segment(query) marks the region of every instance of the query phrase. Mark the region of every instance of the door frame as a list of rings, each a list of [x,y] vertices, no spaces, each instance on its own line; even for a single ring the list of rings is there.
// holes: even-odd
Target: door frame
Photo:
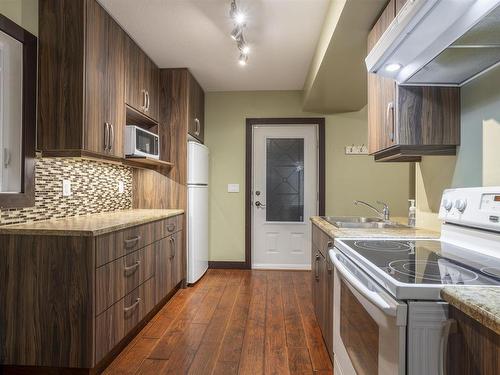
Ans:
[[[253,144],[252,129],[254,125],[268,126],[279,125],[318,125],[318,191],[319,195],[318,200],[318,216],[324,216],[325,212],[325,118],[315,117],[306,117],[304,118],[246,118],[246,147],[245,170],[245,259],[244,268],[251,269],[252,264],[251,260],[252,240],[252,208],[251,204],[252,200],[252,175],[253,153]]]

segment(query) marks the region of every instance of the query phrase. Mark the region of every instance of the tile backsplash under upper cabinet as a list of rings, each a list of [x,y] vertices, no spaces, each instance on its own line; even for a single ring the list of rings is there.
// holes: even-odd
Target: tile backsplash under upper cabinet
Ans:
[[[90,160],[62,158],[37,158],[36,163],[35,186],[35,206],[18,209],[0,209],[0,225],[19,223],[104,212],[132,208],[132,168]],[[62,180],[70,180],[72,196],[62,196]],[[118,193],[118,181],[123,181],[124,187],[124,193]]]

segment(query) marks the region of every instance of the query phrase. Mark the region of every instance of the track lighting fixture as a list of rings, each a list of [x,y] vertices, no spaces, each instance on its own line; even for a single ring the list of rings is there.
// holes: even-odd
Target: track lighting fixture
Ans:
[[[238,61],[240,65],[247,65],[248,55],[250,51],[250,48],[246,42],[243,33],[244,29],[246,26],[246,15],[238,9],[237,5],[236,0],[231,0],[230,9],[229,14],[234,23],[234,27],[230,35],[232,39],[236,41],[238,48],[240,52],[240,56]]]

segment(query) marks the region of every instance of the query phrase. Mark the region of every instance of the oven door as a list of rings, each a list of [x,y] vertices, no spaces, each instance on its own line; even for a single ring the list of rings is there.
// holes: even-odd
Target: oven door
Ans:
[[[335,267],[334,274],[334,341],[333,346],[335,357],[335,374],[348,375],[405,375],[406,339],[407,305],[396,300],[391,296],[339,250],[335,248],[331,250],[329,254]]]

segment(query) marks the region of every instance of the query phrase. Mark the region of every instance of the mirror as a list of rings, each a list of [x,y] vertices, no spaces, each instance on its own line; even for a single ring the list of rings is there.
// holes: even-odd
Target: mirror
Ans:
[[[37,58],[37,38],[3,15],[0,15],[0,208],[28,207],[34,205],[34,169],[36,114],[36,80]]]

